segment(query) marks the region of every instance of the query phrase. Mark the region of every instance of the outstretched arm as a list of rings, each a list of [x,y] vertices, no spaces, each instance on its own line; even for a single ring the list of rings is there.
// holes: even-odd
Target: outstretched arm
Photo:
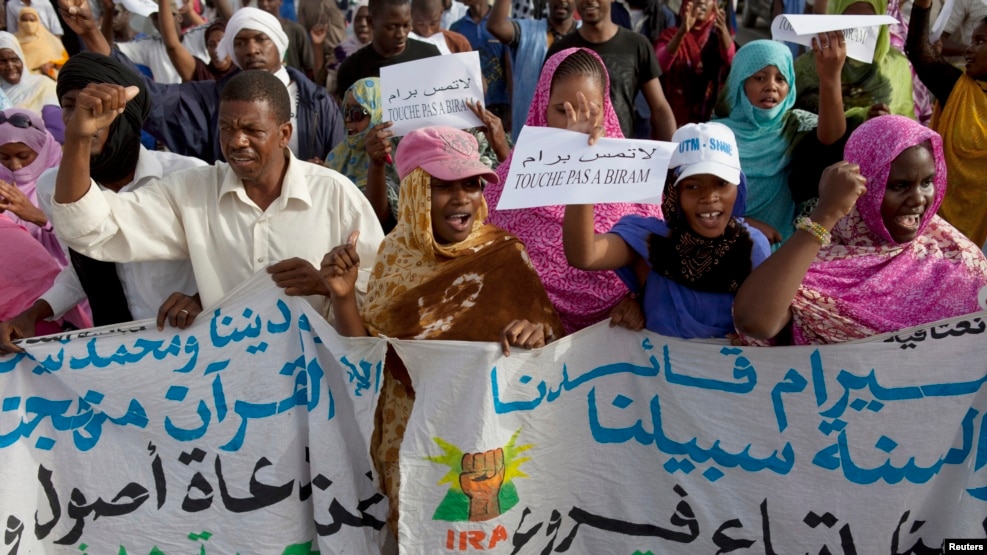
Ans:
[[[159,30],[169,58],[176,69],[183,82],[191,81],[194,74],[196,65],[194,56],[184,47],[179,36],[179,32],[175,24],[171,6],[171,0],[158,0],[159,11],[158,16]]]
[[[909,59],[922,83],[926,85],[940,103],[944,105],[949,97],[955,84],[962,74],[961,70],[953,66],[936,53],[929,41],[929,32],[931,0],[915,0],[905,46],[905,50]]]
[[[819,103],[817,137],[822,144],[829,145],[839,140],[846,132],[846,120],[844,112],[841,82],[841,72],[846,56],[845,38],[841,30],[822,34],[812,40],[816,70],[820,80]]]
[[[65,142],[63,146],[63,156],[56,179],[56,186],[53,198],[56,203],[66,204],[78,201],[90,189],[90,159],[92,148],[92,138],[101,131],[108,128],[116,118],[123,113],[127,102],[137,96],[139,89],[133,86],[128,87],[107,83],[91,83],[76,95],[75,104],[71,109],[71,115],[65,129]]]
[[[77,33],[87,50],[105,55],[110,55],[111,49],[110,44],[101,32],[96,23],[87,0],[58,0],[58,8],[63,19],[70,28]],[[112,18],[112,11],[110,17]]]
[[[595,234],[593,205],[566,205],[563,223],[563,244],[566,257],[571,266],[586,270],[603,270],[620,268],[633,262],[635,254],[623,240],[614,234]],[[578,107],[574,109],[567,101],[564,105],[567,117],[567,130],[590,134],[588,144],[593,145],[604,132],[602,122],[602,107],[587,100],[582,92],[577,92]]]
[[[487,22],[487,30],[503,44],[512,44],[515,40],[515,29],[510,19],[511,0],[494,0]]]
[[[356,282],[360,261],[356,248],[359,232],[353,232],[345,244],[337,246],[324,256],[321,266],[320,273],[330,294],[332,304],[333,324],[339,334],[351,337],[367,336],[368,332],[359,313],[356,296],[357,292]]]
[[[800,228],[791,238],[754,270],[739,289],[734,302],[733,312],[735,325],[740,332],[757,339],[768,339],[777,335],[791,319],[791,304],[810,266],[817,256],[822,245],[821,241],[809,232]],[[865,186],[866,180],[859,172],[859,166],[842,161],[829,167],[824,171],[820,184],[820,197],[819,202],[810,219],[828,232],[842,218],[849,213],[856,201],[866,190]]]

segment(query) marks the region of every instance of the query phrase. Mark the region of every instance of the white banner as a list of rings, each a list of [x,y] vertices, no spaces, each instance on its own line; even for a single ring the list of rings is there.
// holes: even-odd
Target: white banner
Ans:
[[[371,338],[343,342],[303,298],[280,298],[268,275],[262,273],[211,313],[203,312],[191,329],[156,331],[154,321],[137,322],[122,330],[96,329],[69,336],[27,340],[27,353],[0,358],[0,519],[6,530],[0,537],[0,553],[170,554],[175,553],[275,554],[370,553],[380,551],[388,505],[370,476],[369,437],[386,343]]]
[[[587,144],[588,135],[571,131],[542,127],[523,126],[516,143],[509,173],[496,209],[500,210],[569,204],[588,204],[626,202],[660,204],[671,156],[677,143],[644,140],[600,138],[593,146]]]
[[[384,120],[393,122],[391,129],[396,136],[402,136],[413,130],[421,127],[442,125],[463,129],[482,126],[482,122],[467,105],[466,100],[483,104],[484,94],[479,54],[475,51],[428,58],[382,67],[380,71],[382,107]]]
[[[847,57],[867,63],[872,63],[880,26],[897,23],[896,18],[886,15],[847,15],[783,14],[775,17],[771,26],[772,39],[804,45],[811,48],[813,39],[818,33],[841,30],[846,40]]]
[[[746,348],[673,339],[598,325],[531,353],[516,349],[505,359],[496,343],[390,341],[414,380],[417,398],[402,448],[400,546],[403,553],[426,554],[458,552],[531,553],[928,553],[946,539],[987,537],[987,312],[867,341],[823,347]],[[327,554],[380,552],[388,505],[372,477],[368,446],[387,339],[342,340],[303,299],[281,297],[263,273],[188,330],[157,332],[150,321],[26,341],[28,353],[0,359],[0,553],[170,554],[175,553]]]
[[[684,341],[597,325],[531,354],[518,352],[504,359],[496,347],[453,344],[424,351],[414,342],[394,343],[414,381],[417,398],[401,451],[402,473],[400,543],[408,554],[449,552],[622,554],[697,553],[924,553],[922,545],[938,550],[944,538],[984,538],[987,531],[987,347],[984,314],[917,332],[863,343],[821,347],[742,348]]]

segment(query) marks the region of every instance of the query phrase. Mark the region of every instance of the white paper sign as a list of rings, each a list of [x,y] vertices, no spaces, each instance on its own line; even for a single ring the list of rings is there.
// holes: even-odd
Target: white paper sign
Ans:
[[[145,17],[149,17],[151,13],[156,13],[160,10],[157,2],[153,0],[121,0],[121,4],[126,8],[128,12]]]
[[[474,51],[429,58],[383,67],[380,76],[384,120],[394,122],[392,130],[396,136],[402,136],[415,129],[428,126],[442,125],[461,129],[482,126],[482,121],[467,107],[466,100],[484,102],[483,84],[478,53]]]
[[[437,47],[442,55],[447,55],[452,53],[449,49],[447,42],[446,44],[445,36],[440,32],[434,34],[428,37],[425,37],[411,31],[408,36],[412,39],[431,44]]]
[[[954,6],[954,0],[945,0],[945,2],[931,29],[930,34],[929,41],[933,43],[939,40],[944,31],[949,19]]]
[[[624,202],[659,204],[664,186],[668,167],[676,143],[630,139],[601,139],[593,146],[587,145],[587,134],[551,128],[524,126],[521,131],[515,147],[510,169],[497,210],[569,204],[590,204]]]
[[[149,17],[150,15],[159,11],[159,5],[157,1],[153,0],[120,0],[113,2],[116,4],[122,4],[131,14],[135,14],[144,17]],[[184,0],[172,0],[173,11],[176,11],[184,5]]]
[[[893,24],[897,22],[895,18],[885,15],[862,16],[857,15],[782,15],[776,17],[770,26],[773,40],[790,42],[811,47],[813,38],[819,33],[838,30],[842,30],[846,38],[847,56],[865,63],[872,63],[880,25]]]

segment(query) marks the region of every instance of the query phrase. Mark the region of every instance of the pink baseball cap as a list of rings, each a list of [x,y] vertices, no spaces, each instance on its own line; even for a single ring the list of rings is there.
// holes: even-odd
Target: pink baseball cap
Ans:
[[[499,176],[479,160],[478,143],[472,135],[464,131],[450,127],[434,126],[413,130],[401,139],[396,152],[396,165],[399,176],[402,180],[416,168],[421,168],[430,175],[445,181],[454,181],[476,176],[480,176],[487,182],[496,184],[500,182]]]

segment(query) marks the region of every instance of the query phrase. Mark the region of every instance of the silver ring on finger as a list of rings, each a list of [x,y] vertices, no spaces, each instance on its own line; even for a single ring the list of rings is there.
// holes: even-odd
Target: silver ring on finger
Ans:
[[[187,315],[191,313],[186,309],[183,309],[179,311],[178,314],[183,314],[183,313]]]

